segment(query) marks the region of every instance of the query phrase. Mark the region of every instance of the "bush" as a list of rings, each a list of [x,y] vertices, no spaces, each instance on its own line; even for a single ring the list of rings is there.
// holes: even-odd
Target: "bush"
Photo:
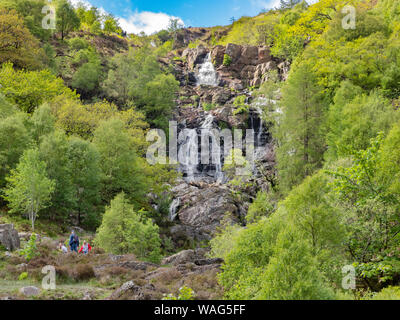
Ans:
[[[20,255],[24,257],[28,262],[34,258],[35,257],[39,256],[40,254],[36,245],[37,234],[33,233],[30,238],[28,242],[25,244],[24,248],[20,250]]]
[[[125,194],[121,192],[115,199],[111,201],[111,205],[107,209],[103,217],[103,221],[98,231],[95,241],[97,245],[101,247],[107,252],[117,254],[122,254],[133,253],[140,259],[142,259],[157,263],[161,260],[161,241],[159,235],[159,228],[149,219],[145,217],[142,211],[135,211],[133,206],[129,203]]]
[[[400,287],[389,287],[382,290],[382,291],[378,293],[373,296],[372,300],[400,300]]]
[[[171,294],[163,298],[163,300],[194,300],[194,293],[192,289],[185,286],[181,288],[180,287],[178,297],[176,297]]]
[[[28,273],[26,272],[24,272],[20,274],[18,278],[19,282],[20,281],[24,280],[28,278]]]
[[[227,54],[224,54],[223,65],[227,67],[229,67],[230,66],[232,62],[232,58]]]
[[[93,268],[91,265],[87,264],[80,264],[82,265],[77,265],[73,273],[73,278],[76,280],[81,281],[88,280],[95,277],[95,273]]]

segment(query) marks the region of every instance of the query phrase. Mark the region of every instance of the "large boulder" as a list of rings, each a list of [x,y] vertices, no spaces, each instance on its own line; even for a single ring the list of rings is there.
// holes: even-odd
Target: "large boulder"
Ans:
[[[259,57],[259,51],[258,47],[254,46],[244,46],[242,49],[241,56],[239,62],[244,65],[257,65],[257,64]]]
[[[194,70],[195,66],[203,62],[208,52],[206,48],[202,46],[199,46],[195,49],[187,49],[183,51],[182,56],[182,57],[187,59],[189,70]]]
[[[205,258],[206,250],[201,248],[200,249],[192,250],[185,250],[178,253],[172,256],[166,258],[162,260],[162,265],[172,265],[176,266],[182,264],[190,263],[194,263],[197,261],[203,261]]]
[[[150,284],[146,284],[145,286],[141,287],[137,285],[132,281],[130,281],[125,283],[119,288],[112,293],[112,295],[107,299],[110,300],[154,300],[160,296],[156,292],[154,285]]]
[[[2,244],[8,251],[12,251],[16,250],[20,248],[20,239],[17,230],[15,230],[13,225],[11,224],[1,224],[0,227],[0,244]]]
[[[226,47],[225,52],[228,56],[229,55],[232,60],[232,63],[236,63],[239,59],[241,55],[242,51],[242,46],[235,44],[229,43]]]
[[[36,288],[38,287],[31,286],[27,286],[29,287],[24,287],[20,289],[20,293],[25,296],[27,297],[38,296],[40,293],[40,289]]]
[[[220,67],[223,63],[225,52],[225,47],[219,45],[215,47],[214,47],[211,52],[211,56],[213,63],[216,68]]]
[[[180,224],[171,228],[171,235],[174,240],[181,240],[185,238],[192,239],[199,241],[210,240],[214,235],[218,227],[225,216],[228,212],[232,214],[232,219],[235,223],[239,221],[238,217],[241,215],[241,210],[237,206],[230,191],[226,186],[217,184],[191,185],[183,183],[173,189],[176,198],[180,198],[180,205],[177,209],[178,217]]]

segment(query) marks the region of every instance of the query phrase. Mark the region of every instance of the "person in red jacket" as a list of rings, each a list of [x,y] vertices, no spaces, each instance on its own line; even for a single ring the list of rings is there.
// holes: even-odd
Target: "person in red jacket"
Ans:
[[[78,253],[82,253],[87,254],[92,250],[92,248],[89,243],[88,244],[85,240],[83,243],[83,244],[79,250]]]

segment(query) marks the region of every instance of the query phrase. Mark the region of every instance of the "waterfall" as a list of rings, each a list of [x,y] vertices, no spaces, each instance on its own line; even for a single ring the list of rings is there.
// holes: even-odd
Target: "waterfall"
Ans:
[[[204,61],[200,66],[199,71],[196,77],[197,79],[197,85],[201,85],[218,86],[219,83],[218,78],[217,72],[215,70],[211,57],[211,53],[208,53],[205,60]]]
[[[174,199],[171,204],[169,210],[169,219],[170,221],[174,221],[178,213],[177,210],[181,203],[180,198],[176,198],[178,199]]]
[[[214,167],[215,172],[213,176],[217,182],[223,182],[224,176],[222,169],[221,150],[219,133],[217,137],[214,133],[215,132],[213,126],[214,118],[210,113],[206,118],[201,127],[202,135],[209,140],[201,141],[206,143],[202,146],[202,153],[208,145],[209,150],[211,153],[211,162],[213,169]],[[208,142],[211,137],[211,144]]]
[[[178,157],[181,164],[181,169],[186,175],[186,181],[190,182],[194,181],[195,175],[197,171],[199,151],[198,153],[198,134],[196,129],[184,129],[179,135],[178,139],[179,147]]]
[[[256,136],[255,143],[257,147],[263,146],[264,144],[263,138],[264,130],[263,121],[262,117],[263,113],[262,107],[267,105],[268,103],[268,99],[263,97],[257,97],[251,104],[251,108],[256,111],[254,112],[256,113],[255,117],[251,115],[251,128],[255,130]],[[253,118],[257,118],[256,120]]]

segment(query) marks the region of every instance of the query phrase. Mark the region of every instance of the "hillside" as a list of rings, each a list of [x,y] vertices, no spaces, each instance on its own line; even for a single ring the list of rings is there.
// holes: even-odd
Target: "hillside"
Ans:
[[[283,1],[280,8],[262,12],[254,17],[242,17],[230,25],[207,28],[182,28],[172,21],[169,28],[152,35],[127,34],[112,15],[104,15],[98,8],[74,7],[66,0],[58,0],[53,3],[58,14],[54,31],[38,27],[46,0],[0,0],[0,279],[0,298],[17,299],[152,300],[156,299],[311,300],[341,300],[400,299],[399,178],[400,113],[400,0],[321,0],[309,6],[306,1]],[[44,266],[54,266],[56,274],[56,290],[41,289]],[[73,252],[73,230],[80,238],[79,250],[85,240],[94,248],[87,254]],[[63,253],[58,244],[66,244],[67,253]]]

